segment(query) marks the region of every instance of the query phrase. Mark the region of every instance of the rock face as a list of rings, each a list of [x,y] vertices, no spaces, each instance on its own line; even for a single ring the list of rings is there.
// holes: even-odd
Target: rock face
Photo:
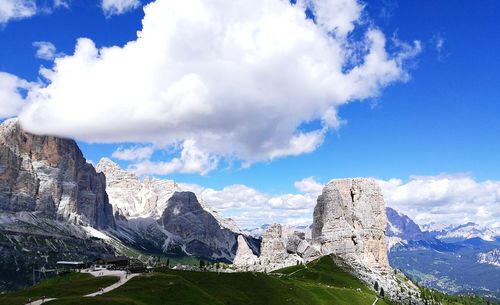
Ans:
[[[122,169],[119,165],[107,158],[102,158],[97,166],[97,170],[106,174],[107,190],[119,228],[113,232],[115,236],[131,247],[144,249],[152,253],[163,253],[179,255],[193,255],[211,260],[217,260],[232,261],[236,253],[237,243],[236,238],[241,232],[231,219],[225,219],[207,205],[203,200],[199,200],[194,193],[182,191],[175,181],[146,177],[142,181],[133,173]],[[258,239],[246,237],[252,248],[258,254]]]
[[[6,121],[0,125],[0,210],[12,212],[33,212],[41,216],[52,219],[65,220],[73,223],[88,224],[97,228],[106,228],[115,226],[112,210],[105,189],[105,175],[97,173],[92,165],[87,163],[76,143],[70,140],[47,136],[38,136],[27,133],[22,130],[16,119]]]
[[[259,260],[258,258],[252,251],[249,247],[245,239],[242,235],[239,235],[237,241],[237,249],[235,257],[233,261],[233,264],[239,266],[255,265],[258,264]]]
[[[108,158],[102,158],[96,167],[97,172],[102,172],[106,177],[106,189],[114,212],[126,217],[148,217],[159,218],[165,209],[168,199],[177,191],[181,191],[180,187],[172,180],[159,179],[148,177],[141,181],[134,173],[124,170]]]
[[[0,290],[4,291],[28,284],[33,282],[32,267],[53,269],[57,260],[91,260],[97,256],[115,254],[115,248],[109,245],[105,240],[94,238],[87,232],[96,232],[101,229],[112,229],[116,227],[105,189],[105,176],[96,172],[91,164],[87,163],[76,143],[70,140],[47,136],[38,136],[24,132],[16,120],[7,120],[0,125],[0,258]]]
[[[387,219],[384,200],[380,187],[375,180],[364,178],[332,180],[325,186],[322,193],[318,198],[313,216],[312,241],[314,247],[318,248],[322,255],[332,254],[338,257],[349,266],[353,273],[370,287],[374,287],[375,283],[384,289],[386,295],[395,300],[399,298],[408,299],[410,292],[414,297],[419,289],[410,282],[402,279],[403,275],[396,275],[392,272],[388,263],[387,248],[385,232],[387,225]],[[413,299],[413,304],[424,304],[420,301]]]
[[[387,249],[385,233],[387,221],[383,196],[379,186],[373,179],[356,178],[352,179],[333,180],[324,187],[323,192],[318,198],[317,204],[314,210],[312,238],[314,243],[318,245],[322,254],[335,254],[349,261],[359,263],[371,269],[387,271],[389,267],[387,256]]]
[[[294,265],[303,263],[303,259],[295,253],[288,253],[285,247],[284,238],[281,225],[277,224],[270,225],[263,236],[260,250],[261,252],[259,257],[249,256],[247,251],[248,245],[242,242],[238,244],[237,254],[234,260],[234,264],[239,268],[244,270],[261,271],[270,271]]]
[[[186,254],[217,260],[233,261],[237,248],[237,240],[238,234],[223,226],[219,222],[211,213],[204,209],[198,200],[195,194],[191,192],[175,192],[167,202],[167,206],[159,221],[163,228],[172,235],[166,242],[165,248],[171,248],[180,247]],[[247,241],[251,240],[249,237]]]
[[[419,226],[411,219],[406,215],[402,214],[391,208],[387,207],[386,209],[387,219],[387,226],[386,233],[389,251],[395,247],[408,245],[413,243],[428,244],[433,244],[440,243],[428,232],[422,232]]]
[[[294,253],[303,258],[306,262],[318,257],[322,254],[316,248],[311,245],[309,240],[306,239],[306,232],[295,231],[292,235],[287,237],[286,249],[288,253]]]

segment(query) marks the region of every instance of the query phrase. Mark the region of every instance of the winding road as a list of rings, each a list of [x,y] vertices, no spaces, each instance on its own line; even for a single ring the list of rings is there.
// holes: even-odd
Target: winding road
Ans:
[[[89,294],[85,295],[85,297],[92,297],[100,295],[106,293],[115,289],[119,287],[140,274],[128,274],[124,271],[98,270],[100,271],[90,271],[84,272],[90,274],[96,277],[107,276],[115,276],[119,277],[119,281],[96,292]],[[40,305],[56,299],[57,298],[46,298],[26,303],[26,305]]]

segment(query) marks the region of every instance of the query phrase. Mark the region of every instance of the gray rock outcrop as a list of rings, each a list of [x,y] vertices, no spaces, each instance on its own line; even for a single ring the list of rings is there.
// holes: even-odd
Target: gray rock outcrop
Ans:
[[[312,238],[314,243],[318,245],[322,254],[335,254],[349,261],[363,265],[370,269],[386,272],[389,268],[387,256],[387,247],[385,233],[387,221],[383,196],[380,188],[375,180],[362,178],[333,180],[324,187],[323,192],[318,198],[317,204],[314,210]]]
[[[305,260],[306,262],[321,256],[321,253],[316,248],[311,245],[309,240],[306,239],[306,235],[304,232],[296,231],[291,235],[287,237],[286,249],[288,253],[292,254],[296,254]]]
[[[105,175],[96,173],[94,168],[83,156],[75,141],[49,136],[40,136],[27,133],[22,130],[16,119],[4,121],[0,126],[0,210],[11,212],[33,212],[46,218],[69,221],[73,223],[86,224],[98,228],[106,228],[115,226],[112,210],[105,188]]]
[[[165,231],[172,235],[166,242],[165,248],[169,249],[179,248],[187,254],[215,260],[224,260],[229,262],[233,261],[238,247],[237,239],[239,234],[223,226],[211,213],[204,209],[198,200],[195,194],[191,192],[175,192],[168,201],[167,206],[159,221]],[[251,243],[251,237],[246,240]]]
[[[240,269],[248,271],[270,271],[294,265],[303,263],[303,259],[295,253],[288,253],[285,246],[281,224],[273,224],[267,228],[263,236],[260,251],[260,256],[256,257],[247,256],[247,247],[246,243],[238,243],[238,247],[237,254],[234,260],[234,265]]]
[[[330,181],[324,188],[322,194],[318,197],[317,204],[314,210],[312,234],[313,246],[319,249],[322,255],[333,254],[338,257],[349,266],[350,271],[370,287],[374,287],[375,282],[380,287],[384,288],[385,294],[394,300],[400,299],[408,299],[410,294],[417,295],[419,289],[410,281],[406,280],[402,274],[395,275],[388,263],[388,252],[385,233],[387,226],[387,219],[384,200],[380,187],[374,179],[363,178],[343,179]],[[418,298],[412,298],[413,304],[423,304]]]
[[[242,235],[239,235],[237,241],[237,249],[235,257],[233,261],[233,264],[237,266],[244,266],[257,265],[259,261],[258,257],[254,254],[248,245],[245,239]]]

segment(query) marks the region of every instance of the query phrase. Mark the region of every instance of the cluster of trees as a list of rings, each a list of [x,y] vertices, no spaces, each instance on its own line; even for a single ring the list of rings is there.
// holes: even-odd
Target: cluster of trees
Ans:
[[[426,305],[487,305],[500,304],[476,295],[460,295],[462,294],[453,295],[447,294],[436,290],[423,287],[420,287],[421,294],[421,298]]]
[[[218,262],[212,262],[201,260],[199,262],[199,268],[202,269],[209,268],[213,268],[217,269],[217,270],[221,268],[221,264]]]

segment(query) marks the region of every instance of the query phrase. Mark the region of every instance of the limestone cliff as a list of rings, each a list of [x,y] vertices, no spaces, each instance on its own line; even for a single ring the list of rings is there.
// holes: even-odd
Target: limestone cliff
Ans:
[[[383,272],[388,271],[387,247],[385,233],[387,221],[383,196],[381,190],[376,181],[372,179],[357,178],[350,179],[333,180],[324,187],[323,192],[318,198],[317,204],[314,210],[312,238],[314,244],[318,245],[323,255],[333,253],[347,260],[362,264],[371,269],[376,269]]]
[[[98,228],[106,228],[115,226],[111,208],[105,189],[105,175],[97,173],[92,165],[86,161],[77,145],[74,141],[50,136],[40,136],[27,133],[22,130],[16,119],[6,121],[0,125],[0,210],[11,212],[33,212],[40,216],[56,220],[63,220],[75,223],[88,225]]]
[[[383,288],[387,296],[395,300],[407,300],[411,295],[415,296],[419,289],[401,274],[392,271],[388,263],[387,248],[385,232],[387,225],[387,219],[384,200],[380,187],[375,180],[364,178],[355,178],[353,179],[343,179],[330,181],[324,188],[322,194],[318,197],[317,204],[314,210],[313,219],[312,237],[313,247],[318,248],[322,255],[332,254],[340,259],[348,265],[350,270],[370,287],[378,286]],[[414,298],[412,304],[423,304],[422,301]]]

